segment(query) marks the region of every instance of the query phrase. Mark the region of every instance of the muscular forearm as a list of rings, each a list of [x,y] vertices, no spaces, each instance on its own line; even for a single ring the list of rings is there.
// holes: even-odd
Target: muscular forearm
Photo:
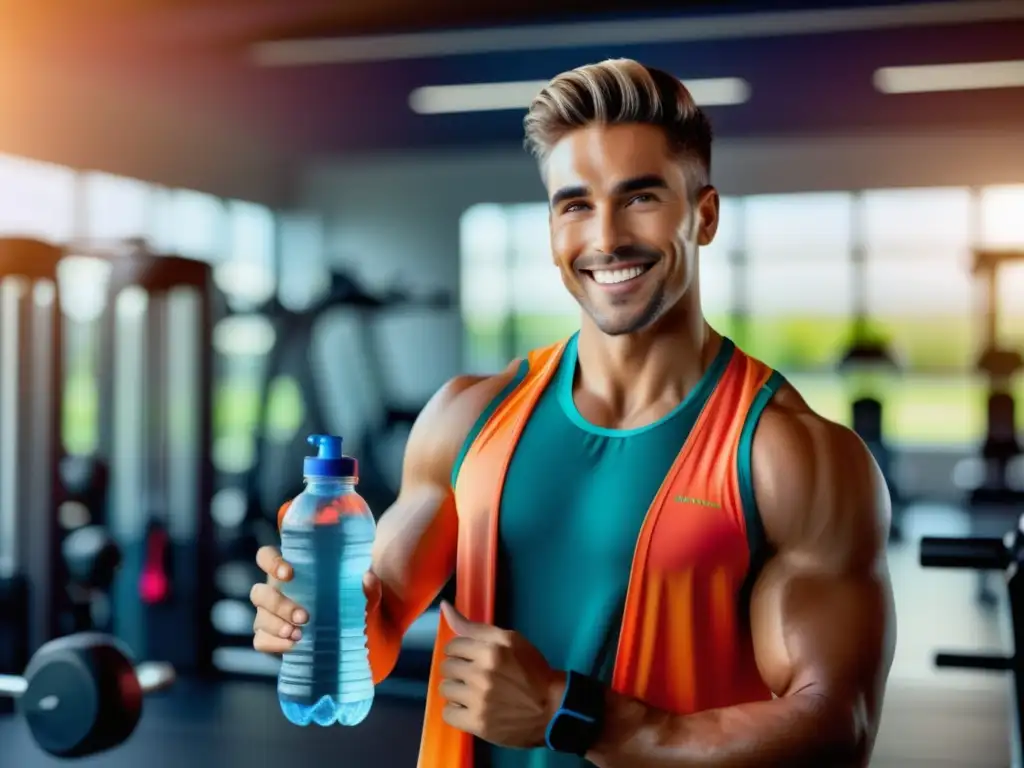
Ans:
[[[686,716],[677,716],[649,707],[638,701],[609,693],[606,723],[602,737],[586,757],[599,768],[765,768],[772,766],[854,767],[867,764],[865,744],[852,708],[835,706],[826,697],[810,694],[797,694],[773,700],[708,711]]]
[[[375,543],[372,570],[381,583],[381,598],[375,609],[368,612],[367,625],[371,664],[375,681],[383,680],[393,669],[401,649],[402,638],[407,630],[431,604],[452,575],[457,537],[457,519],[452,500],[432,493],[408,494],[381,518]]]

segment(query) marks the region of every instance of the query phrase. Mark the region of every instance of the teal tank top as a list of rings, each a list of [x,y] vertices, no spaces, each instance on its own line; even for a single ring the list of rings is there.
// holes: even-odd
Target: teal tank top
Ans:
[[[535,645],[554,668],[597,675],[609,683],[635,547],[646,513],[733,354],[734,344],[725,338],[715,359],[697,385],[675,409],[652,425],[626,430],[607,429],[588,423],[574,405],[573,386],[577,365],[577,339],[575,335],[568,342],[557,372],[537,403],[515,449],[506,476],[501,502],[495,624],[518,632]],[[578,757],[539,749],[519,750],[499,748],[478,741],[475,756],[476,768],[578,768],[590,764]],[[519,382],[514,380],[483,415],[466,442],[467,449],[495,408]]]

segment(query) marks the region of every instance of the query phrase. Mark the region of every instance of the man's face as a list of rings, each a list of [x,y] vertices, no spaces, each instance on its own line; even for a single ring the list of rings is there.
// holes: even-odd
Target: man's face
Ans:
[[[633,124],[606,126],[594,125],[568,133],[553,149],[546,162],[545,173],[550,205],[550,228],[553,257],[565,285],[602,332],[612,335],[634,333],[650,326],[678,303],[691,285],[695,274],[697,246],[711,242],[718,224],[718,194],[709,186],[695,195],[688,189],[682,162],[671,152],[665,133],[656,126]]]

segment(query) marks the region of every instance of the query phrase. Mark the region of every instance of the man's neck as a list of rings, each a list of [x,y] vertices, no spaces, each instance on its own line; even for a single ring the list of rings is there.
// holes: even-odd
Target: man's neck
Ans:
[[[685,301],[651,327],[635,334],[609,336],[601,332],[589,318],[584,318],[578,339],[579,374],[574,388],[584,399],[597,401],[606,415],[605,421],[633,424],[647,414],[657,415],[666,412],[683,400],[699,381],[719,349],[721,337],[708,326],[698,304],[691,306]]]

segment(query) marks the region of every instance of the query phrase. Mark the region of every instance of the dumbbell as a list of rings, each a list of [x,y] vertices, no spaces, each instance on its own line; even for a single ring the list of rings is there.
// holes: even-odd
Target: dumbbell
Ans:
[[[97,633],[82,633],[57,639],[43,645],[32,657],[23,677],[0,675],[0,696],[14,696],[19,714],[24,717],[35,741],[43,751],[61,758],[83,757],[110,749],[126,741],[134,731],[141,717],[143,695],[169,687],[175,680],[174,667],[161,663],[145,664],[135,667],[126,648],[116,638]]]
[[[106,590],[110,588],[122,560],[122,556],[118,545],[104,527],[96,525],[82,527],[68,534],[62,544],[62,555],[68,571],[69,578],[75,583],[89,589]]]

